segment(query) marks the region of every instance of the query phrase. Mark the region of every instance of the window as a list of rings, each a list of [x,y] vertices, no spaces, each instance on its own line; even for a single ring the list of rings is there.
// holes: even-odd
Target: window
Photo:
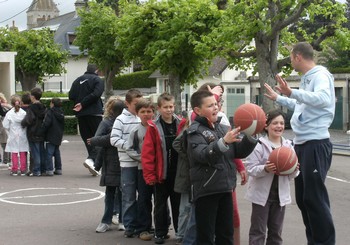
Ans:
[[[68,36],[68,41],[69,45],[73,45],[74,39],[75,41],[76,35],[73,33],[69,33],[67,34]]]
[[[227,91],[228,94],[243,94],[245,93],[245,89],[243,88],[228,88]]]

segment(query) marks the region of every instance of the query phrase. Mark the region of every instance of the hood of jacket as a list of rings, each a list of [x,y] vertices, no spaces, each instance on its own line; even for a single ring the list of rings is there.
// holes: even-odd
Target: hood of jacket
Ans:
[[[52,107],[51,109],[53,113],[53,114],[55,117],[59,122],[63,122],[64,120],[64,114],[62,109],[58,107]]]
[[[34,103],[30,105],[31,110],[33,111],[34,115],[40,119],[43,119],[45,116],[46,107],[41,103]]]

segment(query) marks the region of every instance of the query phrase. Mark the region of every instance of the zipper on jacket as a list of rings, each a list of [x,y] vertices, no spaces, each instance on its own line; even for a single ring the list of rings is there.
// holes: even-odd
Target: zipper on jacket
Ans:
[[[217,171],[217,169],[215,169],[215,170],[208,180],[204,183],[203,187],[206,187],[211,180],[213,178]]]

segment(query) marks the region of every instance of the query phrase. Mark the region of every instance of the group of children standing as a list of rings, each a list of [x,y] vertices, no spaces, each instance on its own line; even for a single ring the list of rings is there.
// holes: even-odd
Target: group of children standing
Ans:
[[[180,119],[175,113],[175,101],[172,95],[164,93],[159,96],[157,102],[157,117],[154,106],[149,100],[144,99],[139,91],[134,89],[128,91],[125,98],[125,109],[118,98],[110,98],[106,107],[107,112],[110,103],[119,104],[117,113],[107,116],[99,128],[105,128],[104,132],[98,130],[95,137],[88,139],[88,143],[103,147],[100,151],[110,150],[118,154],[118,159],[105,155],[102,170],[101,185],[106,186],[105,212],[96,232],[104,232],[110,229],[113,216],[117,212],[114,207],[117,200],[120,208],[119,221],[125,228],[124,236],[129,238],[134,237],[147,241],[153,238],[156,244],[163,244],[168,237],[169,227],[172,221],[177,238],[176,244],[208,244],[233,245],[235,227],[239,228],[239,218],[234,190],[236,185],[236,174],[238,169],[244,185],[247,180],[247,175],[240,159],[245,158],[249,177],[247,199],[253,203],[249,244],[264,244],[265,240],[270,244],[281,244],[282,240],[281,236],[285,206],[291,201],[288,181],[298,175],[298,170],[289,176],[275,176],[275,165],[266,160],[272,149],[282,146],[292,147],[291,142],[281,137],[284,130],[284,117],[281,111],[273,111],[267,115],[266,135],[259,139],[245,135],[241,139],[239,127],[232,130],[224,123],[225,119],[219,111],[223,91],[217,86],[206,86],[191,95],[192,117]],[[121,198],[114,198],[120,188],[122,193]],[[110,183],[106,182],[109,176],[117,181]],[[95,170],[99,170],[99,166],[95,163]],[[154,229],[152,225],[152,209],[153,213]],[[240,244],[237,237],[234,244]],[[152,197],[154,202],[154,209],[152,205]],[[113,172],[110,167],[114,166]]]
[[[64,126],[64,115],[61,106],[61,100],[58,98],[52,98],[49,110],[40,102],[42,94],[42,89],[35,87],[28,93],[23,93],[22,96],[16,95],[11,95],[11,107],[2,104],[3,117],[2,124],[5,131],[1,132],[7,134],[7,139],[5,148],[5,152],[10,153],[12,166],[10,174],[13,176],[21,175],[36,176],[47,175],[45,176],[62,175],[62,166],[59,148],[62,141]],[[29,168],[27,162],[27,155],[30,151]]]

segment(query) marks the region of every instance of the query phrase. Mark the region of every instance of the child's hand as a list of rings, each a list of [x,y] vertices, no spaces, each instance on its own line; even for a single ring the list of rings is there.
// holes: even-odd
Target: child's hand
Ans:
[[[239,173],[241,177],[241,185],[245,185],[246,184],[248,180],[248,176],[246,170],[243,170],[240,172]]]
[[[240,133],[239,130],[240,132],[240,127],[238,127],[232,130],[230,129],[223,138],[224,142],[227,144],[229,144],[235,142],[239,142],[242,140],[238,138],[237,138]]]
[[[270,161],[267,161],[265,165],[264,170],[269,173],[274,173],[275,175],[276,171],[276,167],[274,163],[270,163]]]

